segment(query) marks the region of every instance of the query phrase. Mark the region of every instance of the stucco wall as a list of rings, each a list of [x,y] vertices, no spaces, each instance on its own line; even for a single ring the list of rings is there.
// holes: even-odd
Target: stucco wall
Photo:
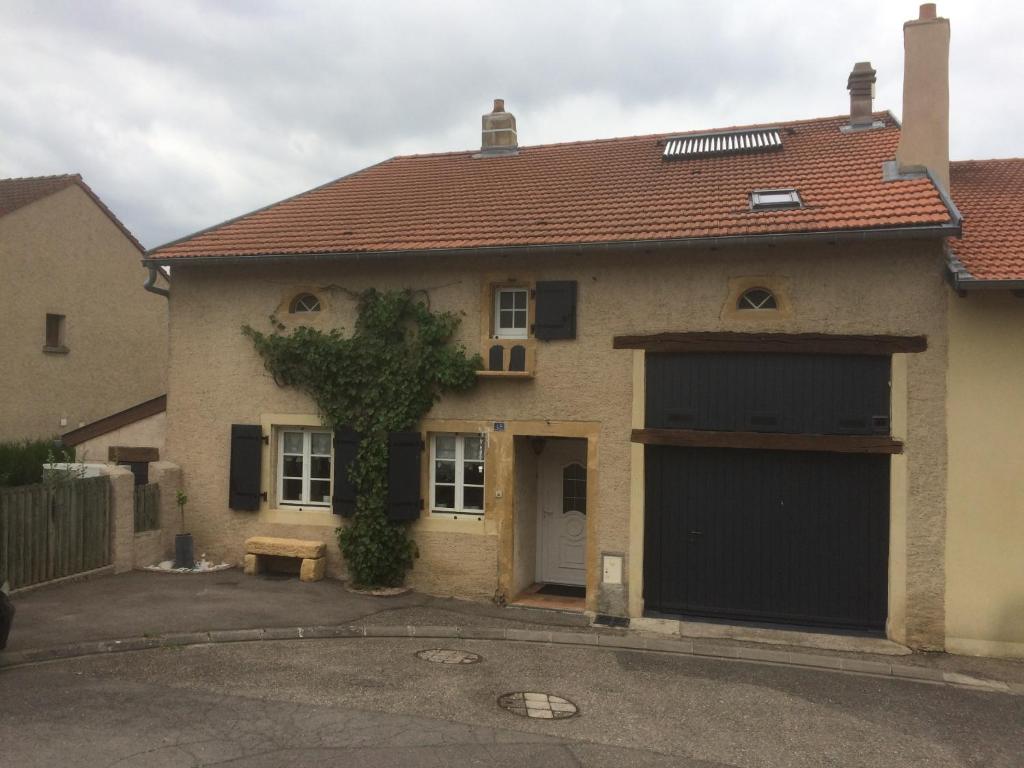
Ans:
[[[121,428],[82,442],[75,449],[79,461],[104,462],[108,460],[110,446],[157,448],[163,457],[165,447],[166,413],[157,413]]]
[[[231,423],[258,423],[264,413],[309,414],[314,408],[303,394],[276,386],[240,329],[244,322],[266,330],[269,316],[301,287],[318,289],[324,309],[316,324],[351,328],[355,306],[352,293],[368,287],[425,289],[433,308],[465,311],[461,339],[475,352],[481,343],[481,284],[505,280],[575,279],[579,281],[578,339],[538,344],[535,380],[485,379],[471,393],[444,398],[429,415],[436,419],[591,421],[601,423],[594,550],[628,551],[633,352],[611,348],[614,335],[668,331],[711,330],[850,333],[926,334],[929,351],[908,356],[906,557],[908,606],[905,625],[896,634],[919,646],[940,646],[943,632],[944,548],[946,308],[941,249],[936,242],[782,248],[777,247],[647,254],[635,251],[582,256],[427,257],[408,262],[372,259],[280,265],[252,263],[243,266],[185,265],[175,268],[171,302],[171,366],[168,411],[168,458],[181,464],[193,504],[197,545],[213,555],[239,560],[244,537],[258,533],[323,538],[330,542],[330,568],[338,574],[340,565],[330,525],[273,525],[265,515],[227,510],[229,435]],[[435,532],[423,541],[412,581],[420,584],[431,567],[429,553],[439,547],[458,549],[474,593],[480,593],[480,576],[494,573],[494,536]],[[732,279],[758,275],[785,292],[786,313],[725,313]]]
[[[947,648],[962,653],[1024,657],[1024,413],[1024,302],[1006,292],[991,293],[973,292],[963,299],[951,294],[949,301],[949,474],[946,608]]]
[[[141,254],[81,188],[74,185],[0,218],[0,372],[0,440],[55,436],[166,392],[167,312],[164,299],[142,289],[146,274],[140,263]],[[45,315],[65,314],[67,354],[44,353]]]

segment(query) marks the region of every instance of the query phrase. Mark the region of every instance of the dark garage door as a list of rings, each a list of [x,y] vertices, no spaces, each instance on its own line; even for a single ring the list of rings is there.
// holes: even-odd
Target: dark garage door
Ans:
[[[881,455],[799,451],[647,445],[644,601],[648,612],[883,631],[887,614],[889,507],[889,456]],[[820,434],[889,432],[889,358],[803,355],[682,354],[649,356],[647,372],[647,426],[674,429]]]
[[[888,456],[647,446],[646,455],[645,601],[648,611],[875,630],[884,630],[887,611],[889,464]]]

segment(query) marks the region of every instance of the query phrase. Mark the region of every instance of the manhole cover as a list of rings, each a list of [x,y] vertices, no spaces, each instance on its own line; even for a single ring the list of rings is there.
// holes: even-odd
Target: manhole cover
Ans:
[[[578,707],[570,701],[564,698],[550,694],[533,692],[515,692],[505,694],[499,697],[498,702],[499,706],[517,715],[540,719],[565,719],[578,714]]]
[[[436,663],[457,665],[462,664],[472,664],[481,661],[481,655],[466,651],[451,649],[428,649],[417,652],[416,656],[423,660]]]

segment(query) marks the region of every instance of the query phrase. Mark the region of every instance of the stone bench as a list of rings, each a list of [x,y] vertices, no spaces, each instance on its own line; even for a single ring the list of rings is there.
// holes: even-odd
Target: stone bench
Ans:
[[[323,542],[306,540],[260,536],[246,539],[246,552],[244,560],[244,572],[248,575],[256,575],[264,569],[265,562],[262,558],[273,557],[295,558],[301,560],[299,574],[300,580],[306,582],[319,581],[324,577],[326,561],[326,546]]]

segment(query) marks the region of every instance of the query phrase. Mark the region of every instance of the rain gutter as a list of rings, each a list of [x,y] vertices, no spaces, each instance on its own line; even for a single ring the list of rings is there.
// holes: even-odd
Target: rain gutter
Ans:
[[[144,258],[143,262],[148,268],[148,275],[143,287],[146,291],[169,298],[170,293],[169,289],[160,287],[156,285],[157,279],[161,274],[169,283],[169,276],[167,272],[156,265],[150,264]]]
[[[913,227],[815,231],[799,233],[622,241],[606,241],[544,245],[522,245],[380,251],[265,254],[218,256],[213,255],[162,257],[151,252],[142,262],[147,267],[176,264],[206,263],[227,264],[286,261],[298,258],[316,260],[379,258],[395,258],[411,256],[452,256],[468,254],[497,255],[579,254],[587,252],[646,251],[680,248],[707,248],[714,249],[737,246],[756,245],[770,246],[820,242],[835,243],[852,243],[881,240],[959,237],[961,233],[961,216],[954,206],[950,211],[952,220],[944,224]]]

